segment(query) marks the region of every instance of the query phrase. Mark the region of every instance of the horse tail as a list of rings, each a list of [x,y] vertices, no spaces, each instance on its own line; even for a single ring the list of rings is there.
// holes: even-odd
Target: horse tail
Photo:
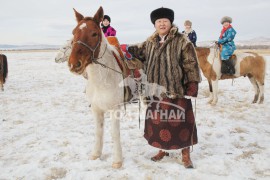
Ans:
[[[5,83],[8,73],[8,64],[6,55],[2,54],[3,58],[3,79],[4,83]]]

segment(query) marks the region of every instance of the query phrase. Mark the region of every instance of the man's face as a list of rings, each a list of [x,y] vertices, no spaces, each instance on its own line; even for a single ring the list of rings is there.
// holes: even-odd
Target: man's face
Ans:
[[[159,35],[163,36],[167,34],[168,34],[168,33],[170,30],[172,26],[172,25],[169,19],[165,18],[160,18],[162,19],[157,19],[155,22],[155,27]]]

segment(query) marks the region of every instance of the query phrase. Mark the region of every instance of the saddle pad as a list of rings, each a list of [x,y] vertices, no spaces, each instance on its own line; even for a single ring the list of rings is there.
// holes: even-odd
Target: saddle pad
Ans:
[[[124,55],[120,47],[120,45],[118,39],[114,36],[109,36],[108,35],[107,40],[111,46],[112,45],[115,46],[117,50],[120,55],[121,59],[124,59]]]

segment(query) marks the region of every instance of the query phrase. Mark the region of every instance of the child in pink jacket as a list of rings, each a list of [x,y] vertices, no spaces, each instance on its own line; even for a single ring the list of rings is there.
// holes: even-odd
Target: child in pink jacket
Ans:
[[[101,25],[102,27],[103,32],[105,36],[105,37],[110,36],[116,36],[116,30],[112,27],[110,26],[111,20],[111,19],[108,15],[104,15],[103,20]]]

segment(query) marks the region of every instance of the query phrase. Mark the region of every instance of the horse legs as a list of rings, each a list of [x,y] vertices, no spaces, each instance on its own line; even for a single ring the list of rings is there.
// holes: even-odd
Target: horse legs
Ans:
[[[103,112],[92,108],[93,116],[94,114],[95,124],[95,142],[94,147],[92,151],[90,159],[94,160],[100,157],[102,153],[103,144],[103,140],[104,124],[104,114]]]
[[[112,167],[114,168],[118,168],[122,167],[122,151],[120,139],[120,116],[119,118],[114,111],[113,115],[114,114],[111,118],[112,122],[111,130],[111,134],[113,142],[113,162]]]
[[[3,86],[3,83],[0,78],[0,89],[1,91],[4,91],[4,86]],[[1,78],[1,77],[0,77]]]
[[[264,85],[261,85],[261,83],[258,83],[259,88],[260,92],[260,98],[258,103],[261,104],[264,102]]]
[[[211,81],[213,92],[213,99],[211,103],[211,105],[216,105],[216,104],[218,100],[218,95],[217,97],[218,91],[218,79],[214,80]]]
[[[252,103],[256,103],[258,100],[260,90],[258,84],[255,79],[251,74],[248,74],[248,77],[254,88],[255,92],[255,94],[254,99]]]
[[[209,102],[210,104],[213,100],[213,94],[212,83],[210,79],[208,79],[209,89],[210,92],[208,104]]]

